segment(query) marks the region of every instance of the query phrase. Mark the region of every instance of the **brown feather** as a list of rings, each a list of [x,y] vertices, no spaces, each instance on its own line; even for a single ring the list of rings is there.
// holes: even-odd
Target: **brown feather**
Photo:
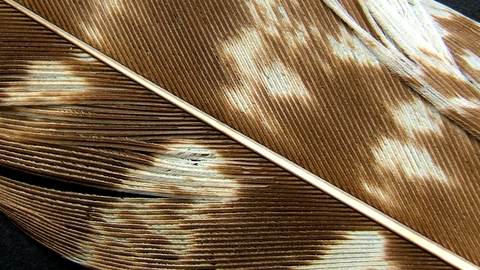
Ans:
[[[349,269],[365,267],[444,269],[446,265],[332,198],[309,185],[159,97],[2,3],[0,19],[2,50],[0,54],[0,129],[0,153],[2,165],[57,179],[100,188],[159,197],[155,198],[118,198],[57,191],[4,178],[0,179],[0,208],[13,220],[41,242],[64,256],[90,267],[108,269],[162,267],[274,268],[307,266],[328,268],[340,265]],[[437,108],[407,86],[408,79],[392,73],[326,4],[316,1],[160,1],[108,1],[104,3],[73,1],[23,1],[19,2],[133,70],[236,129],[476,264],[480,263],[478,248],[479,185],[480,145],[477,139],[461,128],[479,124],[473,116],[456,118],[456,114]],[[479,75],[460,52],[465,47],[478,56],[470,40],[479,40],[478,30],[446,39],[462,71],[471,79]],[[470,98],[461,83],[432,69],[425,79],[435,88]],[[373,33],[366,18],[353,1],[342,1],[361,26]],[[455,14],[448,21],[478,29],[477,25]],[[365,260],[353,260],[348,244],[359,248],[356,254]],[[435,17],[439,25],[447,24],[444,18]]]

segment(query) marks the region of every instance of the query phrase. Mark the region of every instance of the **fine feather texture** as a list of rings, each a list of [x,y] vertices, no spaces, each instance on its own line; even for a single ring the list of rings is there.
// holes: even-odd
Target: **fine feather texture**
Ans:
[[[2,203],[2,208],[14,222],[29,232],[33,237],[69,259],[93,268],[104,269],[160,269],[171,268],[200,269],[205,268],[282,269],[330,269],[337,268],[360,269],[451,269],[411,244],[336,203],[327,196],[308,196],[282,199],[283,195],[250,193],[251,199],[246,193],[236,201],[222,203],[164,198],[144,199],[104,197],[47,190],[1,178],[2,200],[9,203]],[[269,192],[287,193],[272,187]]]
[[[391,72],[327,5],[309,1],[202,1],[197,3],[163,2],[157,5],[149,1],[136,2],[116,1],[103,5],[58,1],[35,2],[26,0],[21,3],[144,76],[224,122],[430,238],[477,263],[478,210],[479,142],[440,113],[439,108],[425,100],[404,83],[410,79]],[[442,36],[456,37],[445,28],[439,28],[438,23],[447,20],[455,24],[479,26],[446,10],[442,16],[432,15]],[[368,29],[369,22],[354,1],[343,1],[342,6],[362,29]],[[473,47],[478,36],[473,29],[468,40],[457,46]],[[463,50],[451,51],[453,58],[464,58]],[[466,217],[458,220],[459,212]],[[472,48],[472,55],[479,54]]]
[[[280,3],[262,3],[246,2],[253,24],[244,22],[240,37],[224,37],[211,46],[218,50],[223,76],[233,71],[238,77],[232,87],[224,80],[219,88],[213,58],[207,59],[209,49],[201,48],[194,52],[202,66],[186,62],[174,77],[163,77],[173,81],[169,89],[187,91],[183,97],[218,117],[236,110],[241,112],[239,119],[228,116],[223,120],[230,124],[241,122],[246,133],[298,162],[329,180],[340,181],[340,186],[401,220],[475,262],[475,245],[477,232],[475,228],[478,199],[472,179],[478,179],[477,165],[478,142],[437,113],[442,110],[432,101],[433,107],[417,96],[413,95],[400,82],[388,77],[387,70],[379,67],[385,60],[379,57],[380,63],[366,46],[338,21],[329,24],[341,27],[326,34],[327,52],[332,53],[330,66],[342,65],[346,76],[335,75],[343,81],[343,91],[358,82],[350,74],[362,74],[365,88],[343,93],[358,96],[352,103],[353,113],[336,107],[342,104],[342,99],[328,99],[323,92],[313,94],[311,89],[325,84],[332,89],[339,88],[325,77],[315,84],[308,84],[310,74],[319,74],[311,64],[305,73],[300,73],[290,57],[299,57],[308,50],[303,44],[320,30],[291,19],[292,6],[287,9]],[[246,166],[237,164],[238,156],[245,154],[247,160],[253,157],[244,150],[238,150],[228,158],[230,148],[222,135],[209,130],[190,117],[166,104],[157,102],[127,81],[116,84],[107,76],[96,81],[98,76],[92,72],[78,73],[82,66],[92,65],[94,61],[80,52],[75,52],[78,61],[50,60],[47,70],[43,60],[30,59],[12,70],[26,70],[25,74],[6,73],[14,81],[6,83],[4,97],[7,116],[2,124],[6,131],[5,148],[5,164],[70,181],[145,194],[168,196],[192,196],[198,199],[237,198],[236,190],[243,188],[235,178],[231,182],[215,181],[200,188],[197,184],[216,176],[225,180],[222,169],[236,171],[262,171],[258,165]],[[458,61],[469,83],[475,79],[475,49],[464,52],[471,42],[464,41],[462,46],[451,44],[453,55],[445,58],[447,62]],[[129,66],[137,70],[148,69],[153,74],[162,70],[153,68],[144,56],[153,53],[149,51],[129,51],[140,54],[141,61]],[[149,106],[164,107],[168,115],[167,120],[151,121],[151,116],[142,111]],[[107,47],[109,32],[89,31],[86,40]],[[120,114],[127,114],[125,107],[130,112],[140,110],[145,119],[137,116],[104,126],[110,119],[119,119],[110,112],[114,109]],[[337,168],[352,161],[357,162],[369,161],[354,174],[361,184],[358,191],[349,167]],[[203,91],[222,90],[223,95],[192,93],[182,87],[183,82]],[[444,201],[453,194],[458,195],[451,182],[466,186],[456,201]],[[65,17],[97,16],[113,10],[95,10]],[[179,75],[192,72],[206,79],[186,82]],[[409,212],[397,213],[398,209],[412,203],[419,208],[418,214]],[[459,207],[468,217],[460,223],[452,218],[457,214],[452,207]],[[390,90],[404,90],[384,93],[376,83],[381,76]],[[189,43],[180,51],[181,61],[189,61]],[[293,28],[281,34],[286,37],[285,42],[274,41],[280,29],[288,29]],[[385,183],[372,185],[378,177],[393,180],[393,186]],[[450,117],[473,134],[469,123]],[[253,182],[250,188],[265,188],[264,181]],[[219,101],[216,115],[212,110],[210,99]],[[130,93],[120,99],[117,90],[123,87]],[[186,169],[169,172],[165,164]],[[452,230],[458,234],[449,239],[443,231]],[[123,7],[120,1],[108,6],[114,10]],[[181,17],[173,27],[187,27]],[[322,123],[318,122],[318,104],[323,111]],[[337,122],[328,120],[336,114],[344,116]],[[182,37],[177,41],[184,45],[182,39],[192,43],[198,40]],[[177,132],[176,122],[189,131]],[[395,207],[386,203],[387,196],[394,199]],[[191,171],[200,165],[205,167],[204,172]],[[462,18],[454,21],[460,24],[471,23]],[[179,134],[192,136],[178,142]],[[354,65],[375,72],[369,75]],[[97,111],[76,105],[100,107]],[[313,125],[318,133],[314,134],[306,125]],[[336,145],[337,137],[328,133],[344,135]],[[438,147],[444,139],[452,145]],[[82,19],[86,30],[93,25]],[[453,105],[469,105],[463,99]],[[160,39],[147,33],[142,38]],[[120,106],[101,107],[120,101]],[[368,100],[363,91],[374,92]],[[275,50],[279,48],[282,54],[267,54]],[[320,135],[323,141],[310,144]],[[322,66],[322,73],[330,72],[327,66]],[[303,146],[312,146],[309,152],[304,152]],[[148,22],[151,14],[141,14]],[[454,35],[446,35],[457,45]],[[441,13],[432,6],[434,16]],[[258,65],[259,55],[266,61]],[[324,107],[326,103],[335,104],[333,108]],[[458,90],[459,97],[465,98],[464,92]],[[201,136],[203,143],[192,142]],[[381,39],[390,43],[388,34]],[[58,53],[50,54],[46,53],[54,60]],[[249,125],[255,119],[259,127]],[[288,46],[299,50],[284,51]],[[50,106],[40,111],[36,106]],[[117,34],[119,41],[127,35]],[[327,132],[323,131],[318,124],[328,128]],[[65,93],[65,82],[71,85]],[[328,9],[320,9],[331,17]],[[254,27],[264,27],[265,32],[260,31]],[[315,52],[325,44],[316,45]],[[169,142],[165,136],[176,137]],[[224,97],[236,103],[226,103]],[[330,148],[318,148],[333,143]],[[281,121],[292,117],[293,122]],[[322,42],[320,32],[316,40]],[[63,84],[55,84],[60,77]],[[85,111],[96,112],[85,116]],[[71,120],[74,115],[82,120]],[[211,88],[202,89],[202,83]],[[111,87],[116,91],[103,91]],[[317,165],[326,166],[319,171]],[[158,177],[166,181],[159,184]],[[119,52],[126,48],[116,47]],[[220,145],[220,149],[209,145]]]
[[[438,111],[448,117],[476,137],[480,137],[480,89],[477,82],[460,70],[446,46],[433,22],[419,1],[359,1],[365,15],[379,40],[375,39],[352,18],[347,10],[336,0],[325,1],[334,11],[357,35],[370,50],[387,66],[402,78],[423,97],[433,104]]]
[[[420,267],[449,269],[445,264],[340,203],[282,170],[130,81],[33,22],[3,5],[2,17],[9,17],[8,24],[2,24],[4,48],[1,64],[3,68],[1,124],[3,132],[1,148],[3,165],[63,180],[120,191],[152,195],[163,198],[124,198],[117,196],[101,196],[51,190],[39,187],[43,183],[25,184],[5,178],[1,179],[0,208],[16,223],[37,240],[68,258],[89,267],[102,269],[193,268],[270,268],[311,267],[320,268],[347,267],[353,269],[397,267],[407,269]]]
[[[374,265],[388,268],[390,264],[408,269],[413,265],[432,263],[443,269],[445,265],[333,200],[312,188],[238,146],[221,135],[129,82],[113,71],[64,42],[59,41],[34,24],[24,24],[21,28],[4,26],[8,48],[16,48],[15,67],[4,69],[11,80],[3,84],[2,121],[5,138],[2,147],[4,164],[63,179],[112,189],[177,197],[170,199],[121,199],[51,191],[6,179],[2,180],[2,210],[36,239],[70,259],[91,267],[109,269],[133,268],[198,267],[273,268],[313,264],[324,255],[325,261],[321,266],[329,269],[338,264],[352,268]],[[350,250],[332,248],[342,239],[354,249],[369,249],[358,254],[364,259],[353,261],[349,259]],[[58,98],[59,81],[73,83],[68,90],[69,98]],[[33,47],[23,48],[15,44],[15,35],[23,36],[22,44],[31,37]],[[403,257],[412,252],[421,255],[420,260],[404,261]],[[50,40],[49,46],[41,46],[33,40]],[[372,241],[371,234],[378,245],[365,245],[365,241]],[[37,64],[48,55],[48,64]],[[393,244],[390,254],[383,249]],[[383,256],[393,256],[399,259],[384,259]],[[145,141],[156,146],[143,145]],[[235,156],[229,163],[228,156]],[[9,50],[10,58],[15,50]]]

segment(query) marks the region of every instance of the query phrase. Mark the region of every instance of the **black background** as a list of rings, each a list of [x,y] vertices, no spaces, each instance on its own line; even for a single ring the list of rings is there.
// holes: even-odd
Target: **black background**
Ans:
[[[22,270],[26,269],[45,270],[69,269],[73,270],[80,269],[87,269],[61,257],[34,241],[9,221],[7,217],[0,211],[0,269],[5,270]],[[440,2],[479,22],[480,20],[480,0],[440,0]],[[0,166],[0,171],[4,170]]]

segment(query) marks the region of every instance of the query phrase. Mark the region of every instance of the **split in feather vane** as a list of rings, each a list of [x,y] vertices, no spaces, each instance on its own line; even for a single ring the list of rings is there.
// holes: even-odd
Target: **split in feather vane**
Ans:
[[[316,1],[202,1],[197,3],[108,1],[104,3],[49,1],[19,1],[31,9],[130,68],[288,158],[471,261],[478,264],[478,188],[479,143],[475,136],[475,118],[467,116],[473,124],[445,113],[435,97],[445,98],[450,90],[462,98],[472,98],[476,86],[475,46],[447,28],[452,24],[479,26],[442,7],[427,1],[395,8],[418,15],[397,20],[420,19],[412,30],[428,25],[419,43],[434,45],[426,49],[400,41],[376,5],[397,3],[361,1],[359,10],[354,1],[330,2],[330,7]],[[1,165],[64,181],[128,193],[106,196],[42,188],[42,183],[23,183],[3,177],[0,181],[0,208],[14,221],[36,239],[69,259],[93,268],[107,269],[188,268],[258,268],[441,269],[450,267],[343,204],[306,183],[113,70],[6,5],[1,5],[1,102]],[[444,83],[436,84],[440,66],[449,70]],[[420,93],[429,92],[423,98],[405,85],[406,80]],[[443,35],[448,47],[435,32],[441,29],[450,33]],[[471,41],[479,38],[473,29]]]

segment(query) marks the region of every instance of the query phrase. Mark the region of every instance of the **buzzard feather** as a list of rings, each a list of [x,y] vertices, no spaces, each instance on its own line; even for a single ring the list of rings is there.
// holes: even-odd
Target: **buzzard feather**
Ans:
[[[94,269],[223,268],[392,269],[446,269],[450,266],[475,270],[480,262],[478,250],[478,176],[479,154],[478,97],[478,24],[432,1],[198,1],[101,1],[4,1],[0,3],[1,29],[0,153],[2,166],[53,179],[0,177],[0,209],[30,236],[69,259]]]

